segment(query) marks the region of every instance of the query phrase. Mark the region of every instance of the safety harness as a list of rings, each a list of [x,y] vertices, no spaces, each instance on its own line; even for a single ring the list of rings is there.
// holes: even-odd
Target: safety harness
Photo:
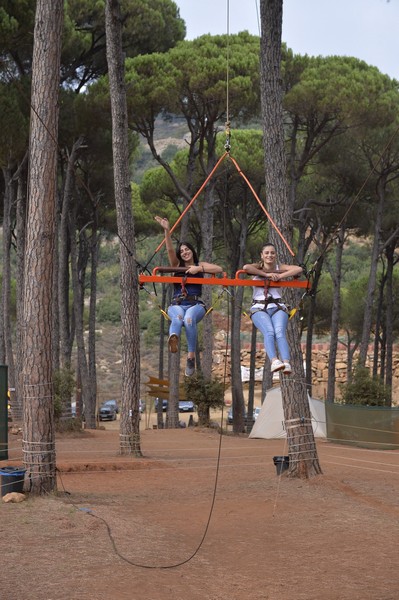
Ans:
[[[187,293],[186,285],[187,275],[182,276],[181,288],[181,292],[178,296],[174,296],[171,302],[172,305],[181,305],[184,301],[184,303],[188,303],[193,305],[196,304],[200,304],[204,307],[205,311],[207,310],[204,302],[201,297],[202,296],[196,295],[191,295]]]
[[[276,298],[270,295],[269,295],[268,291],[270,286],[269,281],[271,280],[264,279],[264,296],[265,296],[263,300],[253,300],[252,306],[260,304],[265,305],[261,308],[251,309],[251,313],[250,315],[251,319],[256,312],[263,311],[267,312],[269,303],[276,305],[273,312],[270,316],[272,317],[277,311],[282,310],[288,314],[290,312],[287,306],[283,302],[281,298]]]

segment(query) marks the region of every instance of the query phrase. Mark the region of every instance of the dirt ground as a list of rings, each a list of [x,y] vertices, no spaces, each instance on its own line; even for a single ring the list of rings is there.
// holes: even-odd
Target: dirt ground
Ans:
[[[245,436],[219,435],[216,430],[185,429],[165,430],[143,429],[141,438],[143,459],[118,456],[118,423],[106,425],[105,430],[85,431],[76,437],[65,435],[57,437],[58,493],[47,497],[31,498],[20,504],[0,504],[0,534],[1,542],[0,597],[4,600],[245,600],[396,600],[399,596],[398,544],[399,536],[399,451],[378,451],[358,449],[322,441],[316,442],[324,475],[305,481],[277,475],[272,457],[287,454],[284,440],[252,440]],[[10,438],[10,464],[21,464],[20,438]]]

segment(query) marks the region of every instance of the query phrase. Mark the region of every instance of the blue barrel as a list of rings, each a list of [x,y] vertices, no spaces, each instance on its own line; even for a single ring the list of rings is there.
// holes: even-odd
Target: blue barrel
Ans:
[[[23,493],[24,477],[27,470],[22,467],[5,466],[0,469],[1,483],[1,497],[7,494],[12,492],[16,492]]]

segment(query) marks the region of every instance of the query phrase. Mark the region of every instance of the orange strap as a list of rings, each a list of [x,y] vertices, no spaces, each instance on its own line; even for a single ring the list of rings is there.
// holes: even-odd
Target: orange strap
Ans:
[[[213,169],[187,206],[183,211],[180,216],[170,230],[171,234],[175,229],[183,217],[190,208],[196,199],[200,194],[211,178],[228,154],[226,151],[218,161]],[[161,248],[165,242],[165,239],[163,239],[156,249],[154,254],[156,254]]]
[[[281,232],[272,218],[263,205],[261,201],[255,191],[253,187],[245,175],[241,170],[236,160],[230,155],[229,156],[230,160],[232,161],[236,168],[240,176],[244,179],[251,191],[260,206],[268,219],[284,243],[292,257],[296,255],[291,248]]]

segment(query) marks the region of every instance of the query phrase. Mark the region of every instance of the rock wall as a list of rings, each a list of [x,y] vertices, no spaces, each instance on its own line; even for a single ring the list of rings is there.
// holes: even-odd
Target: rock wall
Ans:
[[[329,344],[314,344],[312,351],[312,396],[316,398],[325,399],[327,391],[328,371],[328,362]],[[225,332],[219,331],[215,336],[215,349],[213,353],[213,371],[216,376],[223,377],[224,373],[224,359],[227,355],[227,374],[229,377],[230,359],[230,348],[226,352],[225,343]],[[337,398],[340,397],[340,385],[346,383],[347,379],[347,354],[345,349],[337,351],[336,369],[335,373],[336,383],[335,393]],[[393,359],[393,379],[392,390],[393,404],[399,407],[399,349],[395,349]],[[256,352],[255,363],[256,370],[264,366],[265,359],[265,353],[262,345],[258,344]],[[250,351],[247,347],[241,350],[241,364],[247,368],[250,364]],[[372,349],[370,348],[369,357],[365,365],[372,369]],[[357,355],[355,352],[354,363],[355,363]],[[304,345],[302,349],[304,352]]]

